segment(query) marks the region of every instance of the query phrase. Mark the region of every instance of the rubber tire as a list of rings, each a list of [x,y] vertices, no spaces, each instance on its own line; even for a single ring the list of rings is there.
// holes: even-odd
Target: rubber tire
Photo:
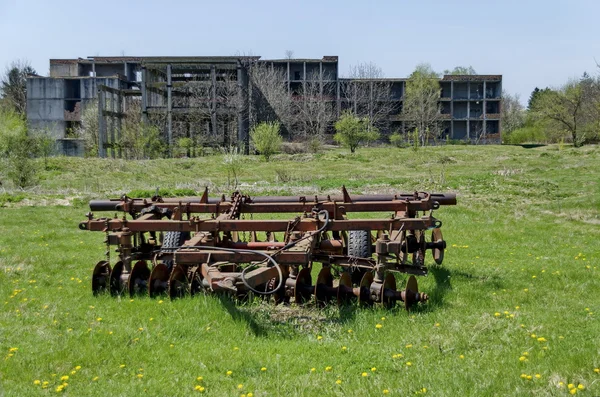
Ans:
[[[171,231],[165,233],[162,246],[160,253],[166,252],[170,253],[175,251],[178,248],[172,248],[182,246],[186,240],[190,238],[190,232],[183,232]],[[169,260],[164,262],[167,267],[171,272],[173,265],[173,260]]]
[[[352,230],[348,232],[348,255],[351,256],[365,258],[370,258],[372,254],[371,249],[371,233],[367,230]],[[366,269],[356,269],[351,272],[352,284],[359,284],[362,278],[367,271]]]

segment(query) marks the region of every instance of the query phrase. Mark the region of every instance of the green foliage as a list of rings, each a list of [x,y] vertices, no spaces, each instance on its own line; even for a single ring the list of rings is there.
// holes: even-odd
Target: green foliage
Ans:
[[[255,150],[264,157],[265,161],[269,161],[271,156],[279,152],[283,141],[280,132],[280,124],[277,122],[264,122],[255,126],[250,133],[251,143]]]
[[[166,153],[167,147],[161,136],[160,131],[156,126],[149,124],[139,122],[123,130],[122,138],[119,144],[123,151],[126,159],[155,159],[163,157]]]
[[[0,92],[2,97],[9,105],[16,112],[23,117],[25,117],[26,111],[27,96],[26,91],[26,79],[28,74],[36,74],[36,72],[27,60],[19,60],[11,63],[6,70],[0,81]]]
[[[543,143],[547,142],[546,135],[542,126],[538,124],[537,125],[525,126],[517,129],[509,133],[503,135],[503,144],[512,144],[535,143]]]
[[[322,138],[319,136],[311,136],[306,143],[306,147],[308,151],[309,152],[315,154],[319,152],[322,149],[323,145]]]
[[[192,189],[172,188],[159,188],[158,195],[164,198],[180,197],[184,197],[197,196],[198,192]],[[156,189],[152,190],[148,189],[135,189],[130,191],[126,194],[128,197],[135,198],[150,198],[156,196]]]
[[[38,170],[34,158],[38,153],[39,148],[35,139],[27,134],[27,130],[25,122],[14,110],[4,108],[0,108],[0,159],[4,164],[4,173],[13,183],[14,187],[23,188],[28,187],[34,184],[36,180]]]
[[[225,166],[227,177],[227,184],[228,188],[237,188],[239,181],[239,176],[241,171],[242,165],[242,154],[239,148],[234,146],[230,146],[229,148],[223,149],[223,163]]]
[[[440,86],[438,74],[433,70],[429,64],[419,64],[406,81],[406,88],[403,105],[403,116],[407,122],[409,129],[414,130],[419,132],[419,142],[421,146],[425,146],[429,138],[438,136],[441,124],[441,111],[439,102],[440,94]]]
[[[336,133],[333,138],[337,142],[343,146],[349,148],[353,154],[359,146],[376,140],[379,138],[379,133],[377,129],[373,127],[369,127],[369,120],[366,118],[360,118],[346,111],[335,124]]]
[[[446,69],[443,74],[448,75],[476,75],[477,73],[475,69],[471,66],[456,66],[454,69],[450,70]]]
[[[395,146],[398,147],[406,147],[406,141],[404,136],[398,132],[396,131],[389,136],[390,143]]]
[[[32,138],[35,145],[35,150],[38,156],[43,157],[44,161],[44,169],[48,170],[48,158],[55,152],[56,140],[45,131],[36,131],[32,133]]]

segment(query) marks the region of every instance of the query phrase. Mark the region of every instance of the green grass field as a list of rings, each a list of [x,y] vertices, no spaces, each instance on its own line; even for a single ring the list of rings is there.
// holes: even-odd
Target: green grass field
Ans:
[[[429,190],[458,193],[459,205],[436,211],[449,247],[442,267],[432,267],[429,276],[419,278],[419,288],[432,296],[430,302],[407,314],[400,306],[392,310],[358,308],[273,307],[258,300],[240,305],[213,295],[172,301],[167,299],[92,297],[91,269],[104,255],[103,234],[80,231],[77,226],[87,212],[86,201],[138,190],[202,190],[207,184],[215,194],[229,192],[222,157],[128,162],[94,159],[53,158],[40,177],[38,188],[23,192],[0,193],[0,396],[58,395],[87,396],[149,395],[274,396],[362,396],[422,394],[437,396],[600,395],[600,147],[568,148],[553,146],[530,149],[518,147],[447,146],[419,150],[383,148],[360,149],[355,156],[337,149],[317,155],[280,155],[267,164],[255,156],[243,159],[239,189],[250,194],[292,194],[335,193],[343,183],[353,193]]]

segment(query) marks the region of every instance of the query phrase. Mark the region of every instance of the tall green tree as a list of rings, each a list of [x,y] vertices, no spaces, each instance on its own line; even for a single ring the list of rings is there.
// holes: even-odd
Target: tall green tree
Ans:
[[[513,131],[524,126],[526,114],[525,110],[520,102],[518,95],[513,95],[503,90],[501,101],[501,120],[503,133],[509,134]]]
[[[19,114],[24,117],[26,113],[27,94],[26,91],[26,80],[28,75],[37,73],[36,72],[27,60],[20,60],[12,62],[6,69],[5,72],[0,81],[0,92],[5,101]]]
[[[403,115],[405,122],[409,125],[410,129],[418,131],[418,137],[421,145],[425,145],[430,137],[438,136],[441,125],[441,110],[439,102],[440,94],[440,86],[438,74],[433,70],[429,64],[419,64],[407,80],[403,106]]]
[[[551,122],[553,128],[564,131],[569,135],[575,147],[581,146],[585,140],[585,131],[596,118],[597,106],[589,95],[589,88],[584,85],[581,81],[572,80],[559,89],[550,91],[538,96],[534,104],[532,111],[535,117],[539,121]]]

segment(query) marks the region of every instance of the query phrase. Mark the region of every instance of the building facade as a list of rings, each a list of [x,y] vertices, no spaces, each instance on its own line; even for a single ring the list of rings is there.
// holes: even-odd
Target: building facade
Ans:
[[[300,132],[326,134],[332,132],[333,122],[346,110],[369,117],[384,134],[407,131],[411,122],[402,118],[403,100],[407,79],[340,78],[338,56],[325,56],[320,59],[283,59],[263,60],[258,57],[233,57],[95,57],[72,59],[50,59],[50,77],[30,77],[27,81],[27,117],[30,128],[45,131],[56,139],[58,152],[67,155],[83,155],[83,143],[77,136],[84,110],[92,106],[98,113],[99,154],[117,156],[116,143],[121,135],[124,121],[132,109],[140,113],[141,118],[158,126],[171,146],[176,138],[198,136],[218,138],[220,144],[248,142],[248,130],[259,121],[281,121],[285,133],[292,139],[298,137]],[[441,128],[434,138],[438,140],[465,140],[481,142],[501,142],[500,105],[502,86],[502,75],[445,75],[440,81]]]

